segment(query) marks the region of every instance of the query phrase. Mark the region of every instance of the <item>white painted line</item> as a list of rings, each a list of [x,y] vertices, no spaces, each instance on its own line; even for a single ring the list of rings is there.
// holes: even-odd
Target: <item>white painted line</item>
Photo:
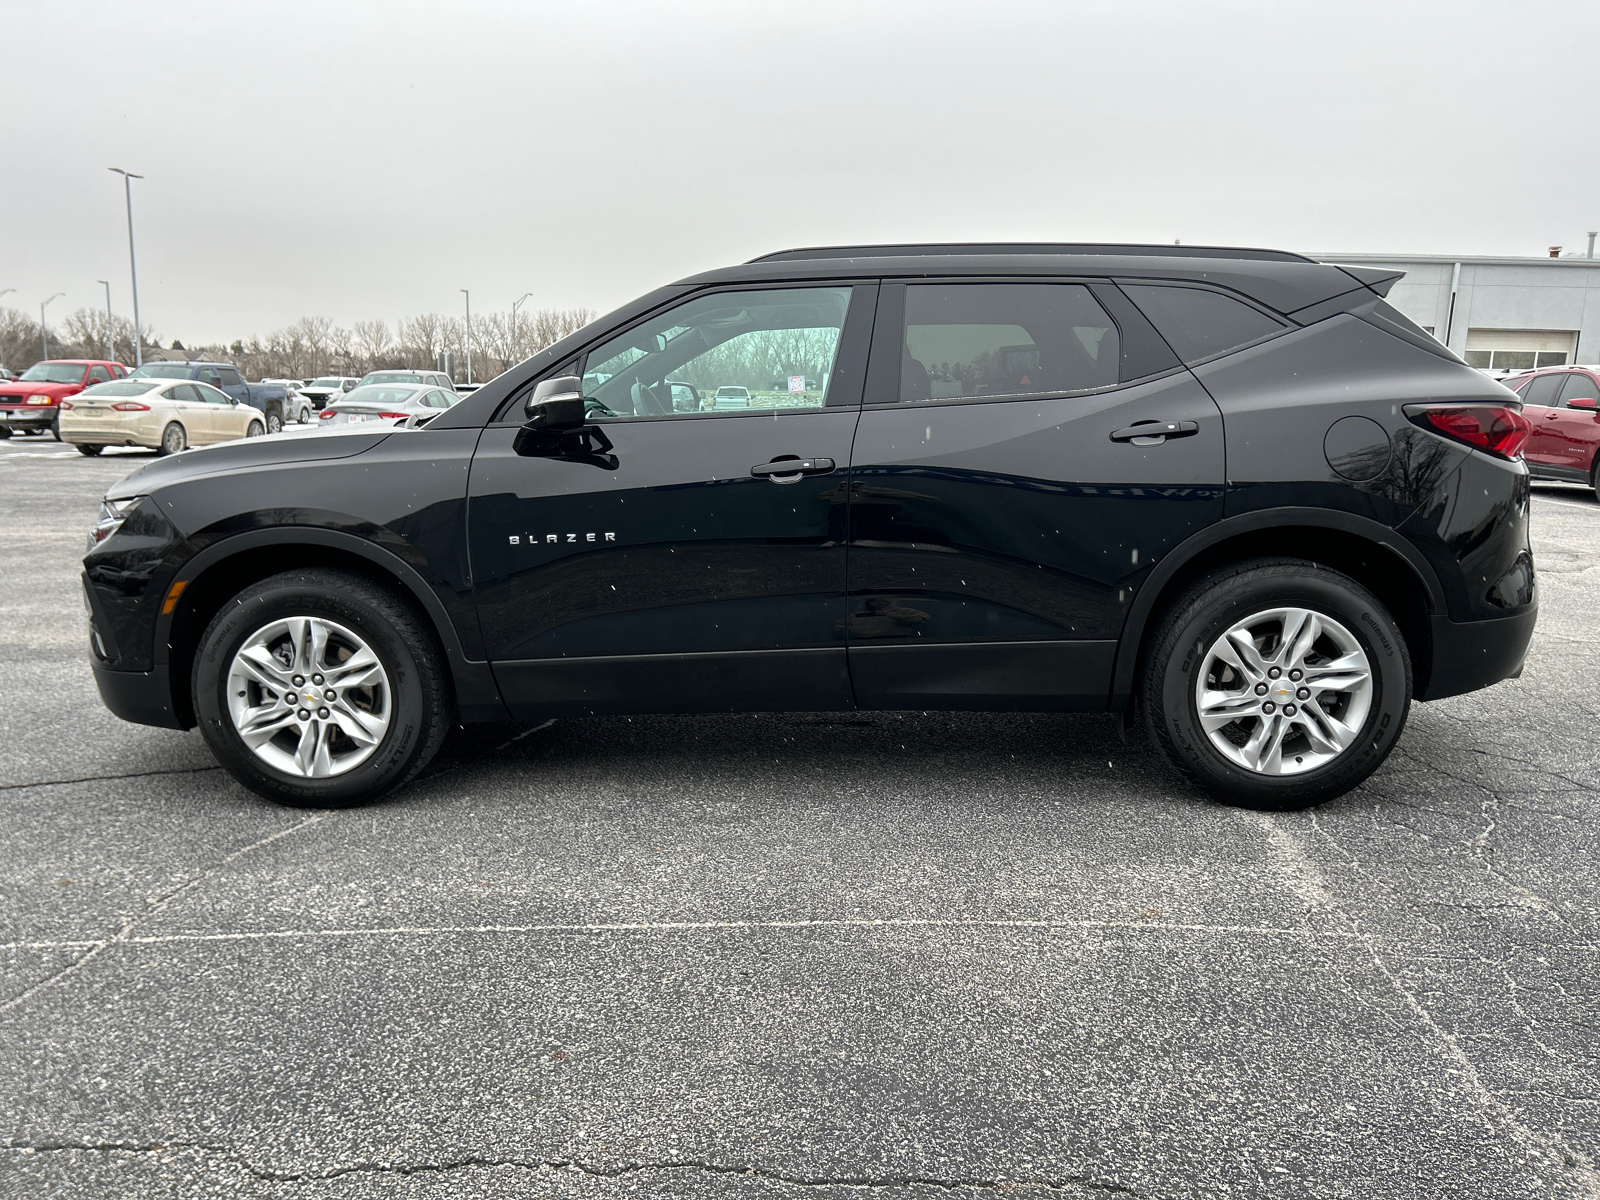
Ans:
[[[132,945],[313,939],[486,935],[584,934],[835,929],[939,929],[1136,930],[1168,933],[1247,934],[1274,937],[1321,938],[1356,938],[1356,934],[1299,928],[1104,920],[863,918],[748,921],[621,922],[582,924],[477,925],[349,928],[128,936],[113,940]],[[0,944],[0,950],[83,950],[107,944],[99,942],[39,941]]]
[[[1547,503],[1565,507],[1570,507],[1584,511],[1593,512],[1600,512],[1600,505],[1584,505],[1569,501],[1559,500],[1533,493],[1533,498],[1541,503]]]

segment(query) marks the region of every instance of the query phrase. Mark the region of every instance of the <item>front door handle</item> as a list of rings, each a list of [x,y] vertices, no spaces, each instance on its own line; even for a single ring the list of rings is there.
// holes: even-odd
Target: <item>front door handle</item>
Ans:
[[[1198,423],[1191,420],[1171,422],[1144,421],[1110,433],[1110,440],[1120,442],[1127,442],[1137,445],[1160,445],[1168,438],[1175,438],[1195,435],[1198,431]]]
[[[829,457],[797,459],[783,459],[753,466],[750,470],[751,477],[769,479],[773,482],[781,484],[797,482],[806,475],[831,473],[835,468],[835,462]]]

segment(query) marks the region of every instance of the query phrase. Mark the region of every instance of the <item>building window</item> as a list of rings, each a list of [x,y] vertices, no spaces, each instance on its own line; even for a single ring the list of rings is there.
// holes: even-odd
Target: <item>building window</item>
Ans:
[[[1469,329],[1465,351],[1465,360],[1472,367],[1506,370],[1529,369],[1564,365],[1571,361],[1577,336],[1573,331]]]

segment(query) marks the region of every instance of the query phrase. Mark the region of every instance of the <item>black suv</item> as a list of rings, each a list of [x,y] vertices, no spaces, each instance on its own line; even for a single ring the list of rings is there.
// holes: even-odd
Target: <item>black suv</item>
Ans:
[[[1399,737],[1410,704],[1478,689],[1519,672],[1537,615],[1520,404],[1382,300],[1398,274],[1262,250],[1080,245],[937,245],[798,249],[690,278],[637,300],[512,369],[422,428],[236,442],[149,464],[110,490],[85,563],[94,672],[105,703],[125,719],[201,732],[243,784],[284,803],[324,806],[364,802],[410,780],[433,756],[450,724],[608,713],[880,709],[1105,712],[1142,720],[1171,764],[1224,800],[1262,808],[1303,807],[1346,791],[1379,766]],[[747,389],[748,407],[682,409],[673,386]]]

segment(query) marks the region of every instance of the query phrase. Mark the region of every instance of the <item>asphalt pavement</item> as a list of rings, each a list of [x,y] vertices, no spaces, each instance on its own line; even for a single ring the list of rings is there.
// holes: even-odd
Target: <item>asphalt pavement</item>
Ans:
[[[198,735],[126,725],[101,708],[88,669],[78,563],[103,490],[140,459],[15,438],[0,447],[0,1197],[982,1197],[1600,1197],[1597,854],[1600,503],[1581,487],[1537,486],[1533,526],[1544,610],[1524,677],[1468,697],[1413,707],[1401,747],[1364,787],[1311,813],[1264,815],[1219,806],[1176,781],[1143,742],[1122,743],[1109,719],[1026,715],[822,714],[577,720],[465,733],[407,790],[372,808],[316,814],[273,807],[220,772]]]

